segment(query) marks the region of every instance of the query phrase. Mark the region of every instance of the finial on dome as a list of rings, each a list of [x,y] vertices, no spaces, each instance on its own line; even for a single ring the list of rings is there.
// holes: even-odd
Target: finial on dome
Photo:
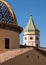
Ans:
[[[32,16],[31,14],[30,16]]]
[[[32,15],[30,15],[30,18],[32,18]]]

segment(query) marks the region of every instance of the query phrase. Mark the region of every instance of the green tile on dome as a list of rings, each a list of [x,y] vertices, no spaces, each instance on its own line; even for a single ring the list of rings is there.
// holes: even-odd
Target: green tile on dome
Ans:
[[[31,16],[30,17],[30,18],[27,25],[24,30],[24,32],[37,31],[35,30],[39,31],[39,30],[34,23],[34,22]]]

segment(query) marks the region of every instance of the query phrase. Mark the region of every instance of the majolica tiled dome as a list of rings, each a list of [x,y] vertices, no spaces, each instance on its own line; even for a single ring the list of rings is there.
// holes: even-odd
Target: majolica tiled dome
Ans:
[[[5,29],[6,29],[18,32],[20,33],[22,31],[22,27],[18,26],[17,22],[16,17],[12,9],[6,1],[2,0],[0,0],[0,28]]]
[[[1,0],[0,1],[0,22],[4,23],[2,22],[7,23],[13,23],[17,24],[16,16],[14,14],[13,10],[11,8],[5,1]]]

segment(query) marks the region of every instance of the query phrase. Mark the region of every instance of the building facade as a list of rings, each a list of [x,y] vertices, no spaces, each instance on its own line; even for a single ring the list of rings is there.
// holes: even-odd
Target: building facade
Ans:
[[[30,46],[35,46],[39,47],[40,45],[40,36],[39,32],[41,32],[39,30],[34,23],[33,18],[32,20],[32,16],[31,15],[27,25],[24,30],[23,33],[24,31],[23,41],[23,45]]]

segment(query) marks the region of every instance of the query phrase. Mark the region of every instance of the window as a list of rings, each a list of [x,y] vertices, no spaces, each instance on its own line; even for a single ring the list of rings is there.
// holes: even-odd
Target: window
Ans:
[[[26,40],[27,40],[26,36],[25,39]]]
[[[30,40],[34,39],[32,38],[34,37],[30,37]]]
[[[29,58],[29,55],[27,55],[27,58]]]
[[[26,47],[26,42],[25,45]]]
[[[36,43],[36,47],[39,47],[38,43],[37,45]]]
[[[37,56],[38,58],[39,60],[39,56]]]
[[[37,38],[36,36],[36,40],[39,40],[38,36]]]
[[[9,38],[5,38],[5,48],[8,49],[9,49]]]

